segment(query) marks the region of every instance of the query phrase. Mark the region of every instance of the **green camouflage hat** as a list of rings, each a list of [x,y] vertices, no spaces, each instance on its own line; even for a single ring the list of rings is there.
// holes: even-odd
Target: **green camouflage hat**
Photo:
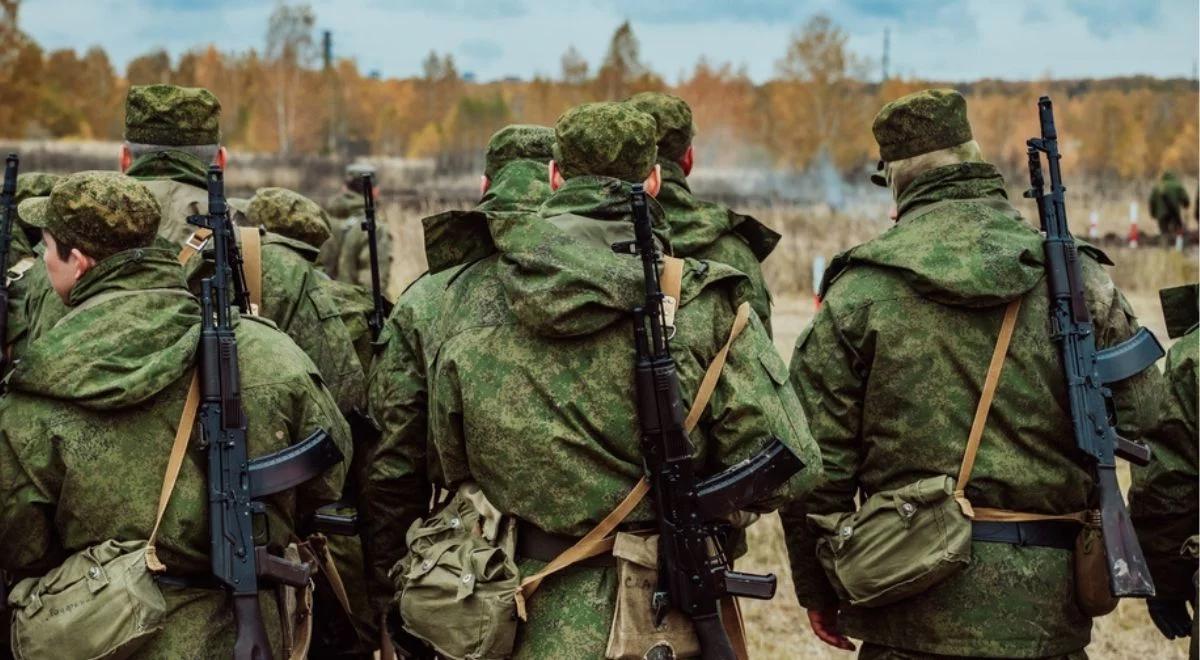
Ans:
[[[203,88],[190,88],[164,84],[131,86],[126,99],[125,140],[134,143],[173,146],[211,145],[220,143],[220,102],[211,92]]]
[[[34,197],[45,197],[49,195],[51,190],[56,183],[62,179],[61,175],[39,172],[29,172],[18,175],[14,203],[19,204],[26,199]]]
[[[504,127],[496,132],[490,139],[486,149],[484,174],[490,179],[494,179],[499,170],[514,160],[525,159],[546,162],[553,158],[554,138],[554,129],[537,125],[515,124]]]
[[[964,97],[953,89],[929,89],[904,96],[885,105],[876,116],[873,122],[872,129],[880,150],[880,158],[885,161],[897,161],[964,143],[973,139]]]
[[[97,261],[127,249],[148,246],[154,241],[160,220],[160,207],[149,189],[136,179],[117,172],[105,171],[86,171],[67,176],[55,184],[49,196],[26,199],[18,208],[19,216],[30,225],[47,230],[57,241],[80,250]]]
[[[657,127],[653,117],[625,103],[613,102],[587,103],[570,109],[560,116],[555,125],[555,159],[564,178],[586,175],[606,176],[632,182],[642,182],[653,168],[657,157]]]
[[[293,191],[276,187],[268,187],[257,190],[247,209],[247,219],[250,224],[263,227],[272,232],[301,241],[319,249],[331,236],[330,221],[325,211],[313,201]]]
[[[657,144],[660,158],[672,161],[678,161],[691,145],[696,131],[690,106],[680,97],[653,91],[636,94],[625,101],[656,119],[658,134]]]

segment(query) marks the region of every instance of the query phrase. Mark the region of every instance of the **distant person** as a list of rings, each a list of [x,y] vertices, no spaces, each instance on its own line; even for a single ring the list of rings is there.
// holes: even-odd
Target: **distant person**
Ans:
[[[1165,171],[1160,180],[1154,187],[1150,195],[1149,204],[1150,213],[1157,221],[1162,236],[1174,236],[1184,232],[1183,212],[1190,204],[1190,200],[1182,183],[1173,171]]]
[[[1168,353],[1165,366],[1166,396],[1162,397],[1158,423],[1147,436],[1154,449],[1150,465],[1133,469],[1130,499],[1130,512],[1149,565],[1156,588],[1156,595],[1147,601],[1150,617],[1167,639],[1192,636],[1192,658],[1196,657],[1196,578],[1200,507],[1200,500],[1197,407],[1200,396],[1200,374],[1198,370],[1200,285],[1192,284],[1161,290],[1160,296],[1169,336],[1178,339]]]
[[[371,277],[369,247],[366,234],[362,227],[365,206],[362,187],[362,177],[366,174],[372,174],[374,187],[370,193],[378,203],[380,195],[380,184],[374,167],[364,163],[353,163],[346,168],[341,192],[329,201],[325,209],[337,221],[333,228],[331,239],[322,247],[319,262],[326,273],[333,278],[367,288],[371,287]],[[389,284],[392,260],[391,238],[389,228],[381,209],[376,210],[378,253],[381,286],[386,296]]]
[[[891,231],[836,256],[824,276],[821,310],[796,343],[789,372],[822,453],[827,480],[802,505],[786,508],[783,519],[797,595],[815,634],[828,644],[852,651],[851,636],[864,640],[861,658],[1021,657],[1026,658],[1084,658],[1093,623],[1076,602],[1072,555],[1094,480],[1074,446],[1058,349],[1051,337],[1041,236],[1010,203],[1000,171],[984,159],[968,122],[966,100],[955,90],[930,89],[885,104],[871,126],[883,161],[882,175],[872,178],[890,187],[899,217]],[[949,516],[975,511],[967,529],[969,554],[953,550],[961,567],[930,582],[891,583],[881,579],[853,595],[861,603],[878,596],[875,606],[855,605],[822,566],[840,560],[860,535],[866,544],[886,536],[866,534],[849,515],[873,511],[896,511],[894,532],[899,538],[911,516],[944,514],[935,528],[948,529]],[[1099,348],[1124,340],[1137,330],[1136,319],[1103,267],[1112,262],[1098,249],[1081,246],[1082,273]],[[1126,437],[1138,438],[1157,416],[1147,403],[1158,397],[1159,371],[1152,367],[1113,386]],[[945,536],[913,538],[925,542],[875,569],[892,577],[925,562],[950,561],[951,544]],[[979,406],[987,373],[999,375],[991,408]],[[970,436],[979,439],[974,469],[960,479]],[[1014,512],[1010,521],[982,513],[984,507]],[[1012,328],[1011,342],[1000,351],[1004,327]],[[935,559],[927,551],[941,542],[944,553]],[[973,436],[974,419],[982,412],[985,422]],[[1071,516],[1075,519],[1038,520],[1038,516]],[[885,587],[902,598],[888,603]]]
[[[701,200],[694,196],[687,180],[696,162],[693,140],[696,131],[691,108],[681,98],[659,92],[642,92],[625,101],[656,119],[658,139],[658,162],[662,170],[662,189],[656,199],[663,208],[671,228],[671,243],[675,256],[717,261],[731,266],[748,275],[753,288],[752,307],[770,335],[771,331],[771,297],[760,265],[772,252],[780,240],[780,235],[752,217],[737,213],[717,203]]]

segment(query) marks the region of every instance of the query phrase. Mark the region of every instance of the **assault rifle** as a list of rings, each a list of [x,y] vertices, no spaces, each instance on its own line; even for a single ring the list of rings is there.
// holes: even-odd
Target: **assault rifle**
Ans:
[[[203,446],[207,451],[210,548],[213,575],[231,593],[237,630],[233,656],[238,660],[270,660],[272,655],[259,604],[259,578],[303,589],[315,568],[306,563],[294,563],[267,553],[267,547],[255,544],[254,523],[265,511],[261,498],[292,488],[328,470],[344,458],[326,430],[318,429],[302,442],[250,461],[246,433],[247,424],[241,396],[237,346],[233,323],[234,302],[246,314],[251,308],[241,264],[241,257],[225,201],[222,169],[214,164],[208,171],[208,214],[189,217],[189,223],[212,231],[214,273],[201,281],[201,330],[199,350],[201,401],[198,414]]]
[[[691,618],[705,660],[734,660],[735,654],[720,617],[722,598],[730,597],[773,598],[776,585],[775,576],[734,572],[723,547],[729,528],[729,516],[770,494],[804,466],[798,457],[776,438],[761,453],[716,475],[702,479],[696,474],[692,445],[685,429],[679,381],[664,320],[664,295],[660,289],[658,268],[659,254],[652,231],[645,193],[641,185],[634,185],[631,195],[636,240],[613,245],[614,251],[641,255],[645,285],[645,303],[633,310],[636,357],[636,401],[641,437],[641,451],[658,520],[659,540],[659,581],[652,603],[659,624],[671,608]]]
[[[1115,597],[1151,597],[1156,591],[1118,485],[1115,468],[1116,455],[1141,466],[1149,463],[1150,447],[1121,437],[1116,433],[1111,389],[1107,386],[1141,373],[1165,353],[1153,334],[1143,328],[1123,343],[1098,351],[1093,324],[1085,299],[1082,271],[1076,245],[1067,223],[1056,129],[1050,97],[1042,96],[1038,103],[1041,137],[1026,140],[1031,187],[1024,195],[1036,201],[1044,240],[1045,267],[1049,293],[1052,337],[1059,346],[1075,443],[1094,473],[1111,591]],[[1042,162],[1044,152],[1049,173],[1049,192],[1045,190]]]
[[[18,154],[12,153],[6,158],[3,185],[0,189],[0,212],[4,215],[0,226],[0,279],[0,315],[0,378],[4,375],[8,368],[7,351],[8,312],[9,296],[7,275],[8,269],[8,258],[16,214],[15,199],[19,162]],[[0,393],[3,387],[0,383]]]
[[[369,253],[372,290],[373,309],[368,319],[368,323],[373,340],[377,340],[382,329],[386,315],[380,280],[375,201],[373,179],[371,173],[364,173],[361,180],[364,203],[364,219],[361,226],[367,236]]]

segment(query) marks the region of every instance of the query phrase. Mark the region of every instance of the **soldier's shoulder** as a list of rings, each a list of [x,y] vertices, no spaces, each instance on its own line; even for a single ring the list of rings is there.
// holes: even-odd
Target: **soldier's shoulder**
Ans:
[[[236,331],[239,359],[243,387],[266,386],[274,384],[291,385],[308,383],[319,373],[314,363],[292,339],[268,319],[256,316],[244,316],[239,319]]]
[[[856,247],[833,256],[824,272],[818,289],[821,300],[835,310],[846,311],[867,306],[876,301],[908,295],[908,289],[902,277],[893,269],[879,267],[868,262],[856,260],[853,253]]]

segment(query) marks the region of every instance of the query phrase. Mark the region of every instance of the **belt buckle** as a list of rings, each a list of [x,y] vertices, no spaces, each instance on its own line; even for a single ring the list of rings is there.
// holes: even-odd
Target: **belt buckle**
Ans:
[[[185,246],[193,250],[198,253],[203,251],[203,250],[211,239],[211,235],[203,238],[202,239],[198,238],[201,232],[197,231],[191,234],[185,242]]]

